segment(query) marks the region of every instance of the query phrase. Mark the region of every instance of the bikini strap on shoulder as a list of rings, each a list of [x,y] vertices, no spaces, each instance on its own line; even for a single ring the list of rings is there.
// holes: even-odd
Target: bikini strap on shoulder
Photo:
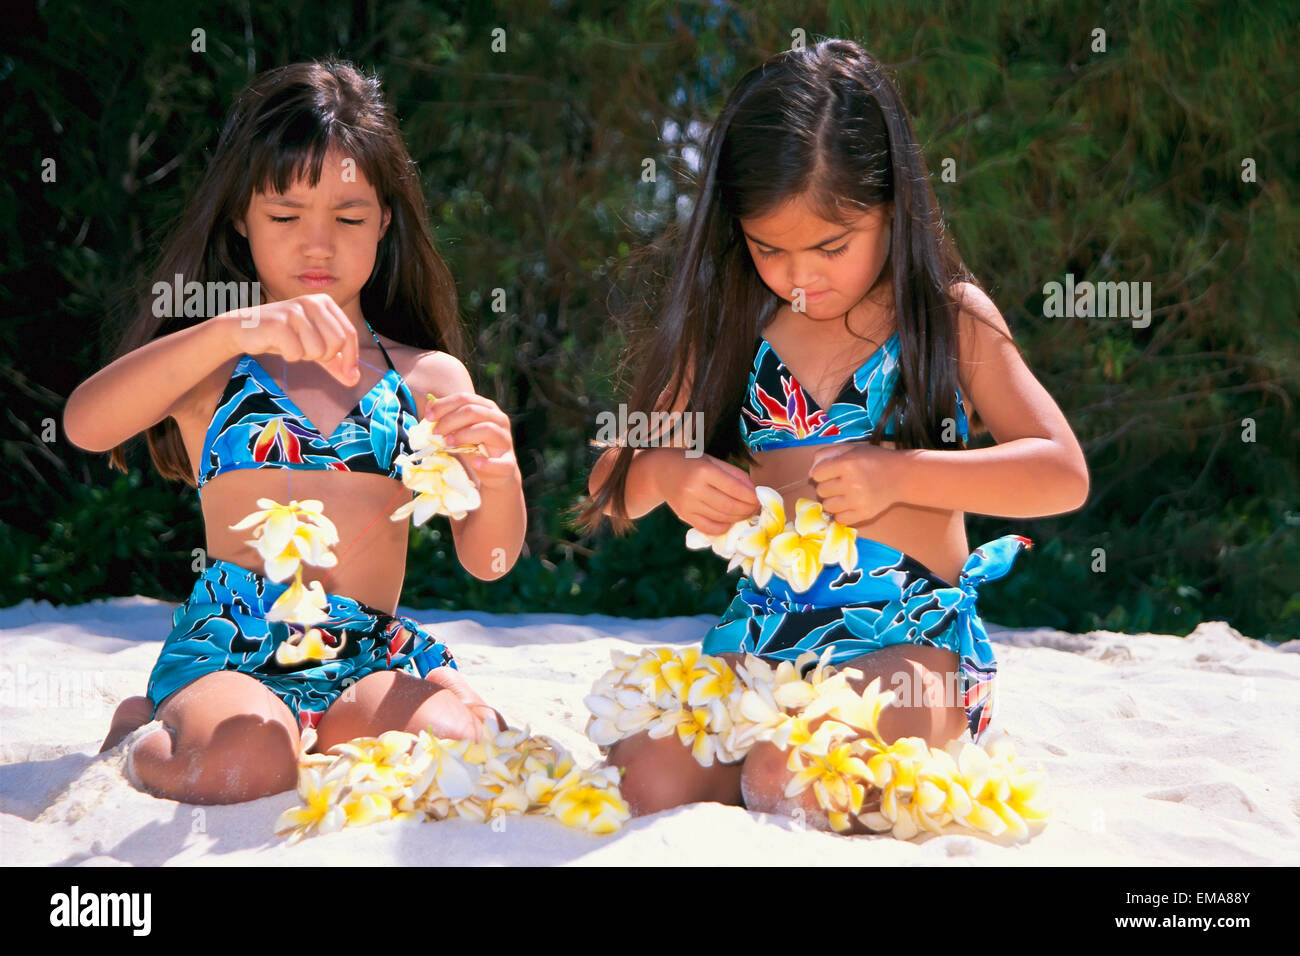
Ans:
[[[380,341],[378,336],[367,320],[363,320],[375,341],[376,345],[379,347],[390,370],[396,370],[386,349]]]

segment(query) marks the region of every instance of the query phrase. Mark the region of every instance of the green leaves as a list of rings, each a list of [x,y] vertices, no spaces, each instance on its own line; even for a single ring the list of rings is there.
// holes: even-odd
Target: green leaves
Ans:
[[[500,582],[478,582],[459,568],[448,536],[413,532],[404,604],[643,615],[722,613],[735,584],[716,557],[685,550],[680,522],[660,508],[627,537],[577,535],[564,512],[585,490],[595,413],[621,400],[614,374],[624,336],[610,317],[624,299],[657,291],[630,287],[625,266],[698,192],[666,128],[708,127],[738,77],[805,28],[808,37],[855,37],[890,67],[912,114],[952,236],[1006,318],[1027,363],[1068,418],[1089,457],[1093,497],[1081,512],[1044,519],[967,518],[971,543],[1022,529],[1040,544],[1024,568],[981,593],[981,612],[997,623],[1187,631],[1197,619],[1226,618],[1250,636],[1300,636],[1296,533],[1283,516],[1296,500],[1300,285],[1290,47],[1295,34],[1282,6],[1214,2],[1191,11],[1172,0],[1100,7],[1083,18],[1067,0],[905,5],[832,2],[817,19],[796,3],[612,5],[597,19],[583,4],[435,5],[409,0],[362,4],[252,1],[248,6],[146,2],[123,10],[77,0],[42,9],[42,30],[16,40],[13,58],[0,59],[6,175],[0,178],[0,376],[10,383],[0,600],[83,600],[107,594],[183,595],[192,579],[188,543],[203,543],[190,489],[158,480],[140,448],[130,481],[64,442],[30,443],[74,387],[102,366],[98,340],[118,294],[138,287],[141,270],[204,167],[231,99],[253,73],[308,57],[338,54],[379,73],[424,182],[436,244],[450,265],[474,347],[468,363],[476,385],[512,415],[529,508],[528,555]],[[1043,317],[1043,285],[1069,272],[1082,281],[1151,281],[1153,322],[1145,330],[1112,320]],[[189,50],[194,27],[207,31],[206,54]],[[57,161],[58,181],[41,182],[42,159]],[[1107,573],[1090,570],[1096,547],[1108,553]],[[1106,52],[1091,52],[1093,29],[1106,30]],[[1256,421],[1256,442],[1241,441],[1243,418]],[[955,160],[955,182],[938,176],[944,158]],[[656,183],[640,181],[645,159],[655,161]],[[505,29],[506,52],[492,50],[493,29]],[[494,289],[504,289],[505,312],[491,311]],[[1242,180],[1245,159],[1254,160],[1256,182]]]

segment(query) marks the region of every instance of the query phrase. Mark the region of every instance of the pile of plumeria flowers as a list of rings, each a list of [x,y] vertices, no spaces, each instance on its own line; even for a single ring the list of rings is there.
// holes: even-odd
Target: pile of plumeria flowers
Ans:
[[[697,648],[678,649],[662,647],[636,654],[613,652],[613,667],[597,681],[585,702],[592,713],[587,736],[604,751],[615,742],[645,731],[652,739],[676,735],[702,766],[740,761],[759,740],[790,750],[787,766],[793,774],[783,796],[793,798],[811,787],[833,830],[846,833],[856,820],[864,829],[908,840],[923,832],[940,833],[949,825],[1026,840],[1031,823],[1044,821],[1049,814],[1040,794],[1045,774],[1022,767],[1006,734],[982,747],[968,740],[953,741],[944,748],[929,747],[921,737],[905,737],[886,745],[876,728],[881,712],[895,697],[892,691],[881,692],[878,677],[857,694],[848,682],[865,676],[855,669],[829,667],[830,647],[819,660],[812,651],[774,668],[751,654],[734,670],[725,660],[701,653]],[[879,809],[866,806],[869,787],[879,789]],[[817,664],[804,679],[798,674],[816,660]]]
[[[392,819],[421,817],[432,821],[458,817],[484,822],[507,815],[544,814],[597,835],[615,831],[631,816],[619,792],[617,769],[578,769],[572,756],[553,740],[518,730],[487,732],[476,742],[394,731],[333,746],[329,754],[309,753],[316,740],[316,730],[307,728],[300,739],[298,794],[303,804],[283,812],[274,829],[294,843],[305,836]],[[305,625],[277,647],[276,660],[283,665],[337,658],[347,638],[332,638],[314,626],[328,619],[327,598],[319,581],[302,584],[302,566],[334,567],[338,561],[331,549],[339,540],[336,527],[324,514],[321,500],[291,501],[287,506],[262,497],[258,510],[232,526],[232,530],[255,529],[249,542],[263,559],[267,578],[278,583],[294,574],[294,582],[269,609],[266,620]],[[433,430],[437,422],[424,420],[408,432],[412,454],[398,456],[404,485],[418,494],[389,517],[396,521],[411,516],[418,526],[437,513],[461,518],[482,504],[477,490],[454,453],[485,452],[480,444],[450,447]]]
[[[808,591],[826,566],[837,565],[850,571],[857,563],[856,534],[851,527],[840,524],[824,513],[819,501],[803,498],[796,501],[796,519],[787,523],[781,494],[768,486],[757,486],[756,491],[761,507],[757,515],[737,522],[722,535],[708,535],[692,527],[686,533],[686,546],[697,551],[711,547],[716,554],[729,560],[728,571],[740,566],[757,587],[764,587],[774,574],[789,583],[796,592]]]
[[[594,834],[614,833],[631,815],[619,791],[617,768],[580,770],[569,753],[551,739],[516,729],[485,734],[476,742],[395,731],[334,746],[329,754],[307,754],[317,735],[309,728],[302,737],[298,792],[302,805],[283,812],[275,824],[275,832],[293,843],[306,836],[393,819],[414,818],[441,820],[458,817],[482,823],[513,815],[542,814]]]

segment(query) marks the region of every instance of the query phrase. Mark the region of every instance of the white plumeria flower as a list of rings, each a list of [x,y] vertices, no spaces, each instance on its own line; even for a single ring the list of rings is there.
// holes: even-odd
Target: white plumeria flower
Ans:
[[[931,757],[922,764],[917,774],[917,787],[914,798],[919,820],[930,832],[937,832],[950,821],[964,822],[974,807],[969,794],[961,780],[957,763],[947,751],[931,747]]]
[[[779,493],[766,486],[758,486],[755,491],[760,502],[760,511],[758,515],[737,522],[722,535],[709,535],[690,527],[687,532],[685,545],[697,551],[709,546],[718,555],[729,559],[728,571],[740,566],[759,587],[766,585],[773,572],[767,561],[767,551],[770,540],[784,531],[785,525],[783,501]]]
[[[815,695],[813,685],[799,677],[799,669],[796,664],[788,661],[781,661],[771,674],[771,682],[768,686],[772,699],[778,707],[787,712],[800,710],[812,703]]]
[[[437,788],[437,792],[430,797],[443,796],[454,801],[469,797],[475,790],[475,778],[462,757],[462,743],[432,736],[427,729],[419,732],[416,748],[423,751],[430,759],[421,776],[420,782]]]
[[[1040,788],[1046,776],[1040,771],[1030,771],[1017,763],[1010,741],[1004,736],[990,742],[987,750],[967,740],[962,742],[959,750],[950,743],[949,756],[955,749],[961,780],[970,796],[973,806],[962,822],[969,826],[997,836],[1007,832],[1020,841],[1029,836],[1028,823],[1046,820],[1049,814],[1040,797]]]
[[[606,777],[582,774],[577,781],[557,789],[549,803],[549,812],[568,826],[580,827],[593,834],[606,834],[618,830],[625,821],[630,818],[630,811],[616,785],[611,785]]]
[[[608,695],[595,694],[587,696],[584,701],[594,716],[587,729],[588,737],[599,746],[607,747],[624,738],[636,734],[648,727],[660,713],[660,709],[647,699],[642,691],[632,688],[618,688]]]
[[[391,799],[382,793],[374,792],[364,792],[353,790],[349,796],[341,805],[347,819],[347,826],[362,826],[384,821],[404,814],[396,813]]]
[[[752,519],[749,527],[742,529],[735,539],[736,551],[751,560],[750,577],[754,584],[761,588],[767,585],[775,570],[769,558],[769,548],[772,540],[784,532],[786,526],[783,500],[778,492],[766,486],[757,486],[756,491],[762,509],[756,519]]]
[[[399,797],[409,785],[411,776],[409,755],[415,739],[414,735],[399,731],[388,731],[377,737],[365,737],[335,745],[332,749],[348,766],[346,782],[353,791],[359,793],[379,792],[392,797]]]
[[[857,534],[852,528],[835,522],[815,499],[797,499],[795,520],[787,524],[782,497],[775,489],[759,485],[755,490],[760,502],[760,514],[736,523],[722,535],[710,535],[693,528],[687,530],[686,545],[695,550],[710,548],[718,555],[729,559],[728,571],[740,566],[757,587],[765,587],[774,574],[788,582],[796,592],[807,592],[825,567],[837,564],[848,571],[857,564]]]
[[[793,529],[801,536],[818,536],[824,541],[818,560],[823,566],[838,565],[845,570],[851,570],[857,564],[857,535],[852,527],[840,524],[824,512],[821,503],[814,499],[799,499],[796,504],[796,516]]]
[[[858,560],[857,549],[858,534],[850,527],[833,522],[824,535],[824,543],[820,558],[823,566],[839,565],[845,571],[853,570],[857,565]]]
[[[293,582],[266,613],[266,621],[283,621],[311,625],[321,623],[329,619],[328,601],[320,581],[313,581],[304,588],[300,567],[295,570],[295,577]]]
[[[318,500],[291,501],[287,506],[268,498],[259,498],[257,502],[262,510],[250,514],[236,524],[229,526],[231,530],[243,530],[256,526],[254,537],[245,542],[255,547],[264,562],[268,579],[280,583],[300,568],[303,562],[322,567],[334,567],[338,560],[329,549],[339,541],[336,527],[323,513],[323,503]]]
[[[820,575],[823,569],[821,558],[825,538],[819,534],[802,535],[792,529],[778,535],[770,541],[766,561],[775,573],[788,583],[794,592],[801,593],[810,589]]]
[[[737,674],[721,657],[703,656],[700,661],[703,665],[702,671],[697,671],[687,691],[685,703],[693,707],[719,705],[732,695],[738,688]]]
[[[734,754],[744,756],[758,741],[769,741],[781,737],[781,728],[790,718],[778,708],[766,706],[766,702],[760,695],[747,690],[733,700],[732,725],[725,742],[728,749]]]
[[[811,692],[798,677],[795,663],[783,662],[775,669],[765,661],[752,654],[747,654],[746,659],[736,668],[745,688],[733,702],[733,732],[728,738],[728,746],[737,753],[747,752],[756,741],[770,741],[783,748],[790,732],[789,714],[801,707],[805,696],[810,700]],[[777,688],[781,689],[781,701],[777,696]]]
[[[487,822],[489,815],[489,809],[487,804],[483,799],[472,796],[460,800],[452,801],[453,814],[458,817],[464,818],[480,824]]]
[[[733,552],[733,549],[727,549],[726,542],[731,530],[723,534],[717,535],[709,535],[700,531],[692,526],[687,529],[685,542],[687,547],[693,550],[702,550],[709,547],[720,557],[729,558]]]
[[[827,713],[835,719],[875,738],[879,738],[878,723],[881,712],[896,698],[895,691],[880,691],[881,677],[875,677],[859,695],[848,684],[849,673],[846,669],[819,683],[818,698],[805,709],[803,716],[810,720]]]
[[[832,720],[823,722],[812,735],[792,749],[788,766],[795,771],[784,792],[786,798],[795,796],[812,786],[818,805],[827,812],[833,829],[842,833],[850,828],[852,816],[861,810],[866,796],[869,774],[866,764],[855,754],[848,738],[853,735],[852,728]]]
[[[442,461],[429,457],[417,467],[407,468],[406,456],[399,455],[395,460],[404,467],[403,479],[406,486],[418,492],[415,498],[400,507],[390,515],[391,520],[399,521],[413,514],[414,525],[420,526],[435,514],[444,514],[459,520],[482,505],[480,494],[461,464],[453,458]]]
[[[689,747],[693,756],[700,765],[706,767],[712,766],[717,752],[714,736],[709,729],[711,715],[707,709],[701,708],[692,709],[684,707],[676,711],[664,713],[649,729],[649,737],[657,739],[669,736],[676,733],[682,744]]]
[[[318,769],[331,766],[336,763],[336,758],[327,754],[315,753],[310,753],[317,740],[317,731],[311,727],[307,727],[300,733],[298,760],[299,764]]]
[[[549,766],[531,765],[524,783],[525,791],[531,803],[536,806],[546,808],[556,792],[577,783],[580,778],[580,771],[575,767],[570,758]]]
[[[674,680],[680,681],[679,671],[683,663],[676,649],[663,647],[650,649],[633,659],[622,680],[624,684],[638,688],[661,709],[672,707],[677,700],[673,684],[668,675],[677,675]]]
[[[347,814],[337,803],[337,798],[344,785],[340,779],[326,780],[320,771],[312,767],[300,767],[297,792],[304,805],[286,810],[279,816],[274,825],[275,835],[287,835],[291,844],[310,834],[322,834],[337,831],[347,824]]]
[[[276,647],[275,661],[283,666],[293,666],[309,660],[319,661],[336,659],[342,651],[346,643],[346,636],[341,636],[338,643],[332,645],[325,640],[326,634],[318,628],[309,627],[302,635],[292,635]]]
[[[687,529],[685,544],[691,550],[702,550],[710,547],[716,555],[728,559],[727,572],[740,567],[746,575],[751,574],[753,561],[736,549],[736,540],[743,529],[748,527],[748,523],[743,521],[735,524],[722,535],[708,535],[693,527]]]
[[[394,461],[400,466],[403,484],[418,495],[390,515],[391,520],[400,521],[412,515],[415,526],[423,525],[434,514],[445,514],[457,520],[463,519],[467,513],[480,507],[482,502],[479,492],[461,463],[451,454],[444,437],[433,432],[435,422],[423,420],[407,432],[412,453],[397,455]]]
[[[921,831],[922,827],[915,814],[912,798],[916,788],[916,773],[929,756],[929,748],[922,737],[904,737],[880,749],[866,760],[870,781],[881,789],[880,810],[862,815],[861,819],[866,826],[877,831],[890,830],[897,839],[910,839]]]

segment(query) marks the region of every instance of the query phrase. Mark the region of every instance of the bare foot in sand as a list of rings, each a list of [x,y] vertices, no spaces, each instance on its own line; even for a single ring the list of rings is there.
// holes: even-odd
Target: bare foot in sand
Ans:
[[[128,734],[152,720],[153,706],[149,698],[138,696],[127,698],[121,702],[114,713],[108,733],[98,753],[102,753],[114,749]]]

